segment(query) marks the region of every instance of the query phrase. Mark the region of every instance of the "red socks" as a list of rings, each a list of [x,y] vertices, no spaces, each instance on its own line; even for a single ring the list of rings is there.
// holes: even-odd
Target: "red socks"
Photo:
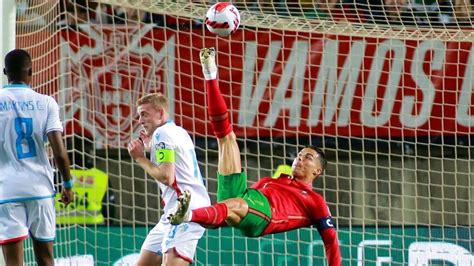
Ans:
[[[229,115],[226,103],[219,89],[217,78],[212,80],[206,80],[207,99],[208,105],[208,110],[211,123],[215,134],[218,138],[222,138],[232,132],[232,127],[230,123]]]
[[[211,206],[200,208],[192,210],[191,222],[199,223],[201,225],[207,227],[220,227],[226,225],[225,221],[227,217],[228,211],[227,206],[223,203],[217,203]]]

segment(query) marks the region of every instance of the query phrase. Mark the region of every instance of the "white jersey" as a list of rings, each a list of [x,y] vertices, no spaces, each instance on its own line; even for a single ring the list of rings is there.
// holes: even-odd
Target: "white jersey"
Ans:
[[[169,121],[156,129],[152,136],[151,149],[151,161],[157,165],[159,165],[156,155],[157,151],[164,149],[169,149],[174,151],[175,165],[175,182],[171,187],[158,182],[161,191],[161,195],[165,205],[164,210],[163,221],[169,216],[170,212],[177,204],[177,194],[187,190],[191,193],[190,209],[194,209],[210,205],[210,199],[201,174],[198,164],[195,151],[195,147],[188,133],[181,127],[176,125],[173,121]]]
[[[21,84],[10,84],[0,90],[0,203],[20,201],[54,197],[55,191],[53,183],[53,170],[49,162],[45,146],[47,139],[47,133],[54,131],[64,131],[59,116],[59,106],[52,97],[35,92],[29,86]]]

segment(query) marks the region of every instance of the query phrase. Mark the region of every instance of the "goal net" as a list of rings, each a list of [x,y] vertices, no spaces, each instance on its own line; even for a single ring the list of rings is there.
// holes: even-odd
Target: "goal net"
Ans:
[[[327,200],[337,228],[344,265],[473,265],[473,188],[472,137],[474,122],[472,99],[474,68],[472,5],[468,0],[437,1],[433,0],[383,0],[273,1],[233,1],[242,14],[241,28],[229,38],[220,38],[208,32],[202,24],[205,13],[213,1],[91,0],[17,0],[17,46],[31,52],[34,59],[34,85],[38,91],[54,96],[60,105],[65,128],[66,141],[74,169],[77,199],[71,207],[58,206],[58,229],[54,252],[59,264],[127,265],[135,260],[147,232],[157,223],[161,208],[158,187],[129,157],[125,147],[139,129],[134,102],[145,93],[162,92],[170,98],[172,118],[191,134],[195,142],[200,167],[213,202],[216,194],[217,145],[207,120],[204,86],[198,55],[202,47],[217,47],[220,86],[230,108],[245,170],[251,184],[263,176],[270,176],[290,165],[298,149],[309,144],[322,147],[330,160],[326,174],[314,182],[314,189]],[[325,265],[324,247],[316,229],[307,228],[256,239],[245,238],[231,228],[207,231],[200,241],[195,259],[196,265],[246,264],[261,265]],[[33,264],[34,257],[29,245],[27,263]]]

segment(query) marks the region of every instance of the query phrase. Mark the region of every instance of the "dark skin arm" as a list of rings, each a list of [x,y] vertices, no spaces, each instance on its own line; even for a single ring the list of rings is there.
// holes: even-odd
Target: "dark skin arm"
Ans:
[[[50,145],[52,149],[54,158],[58,169],[61,174],[63,181],[67,181],[72,179],[70,171],[70,164],[67,152],[64,146],[62,136],[62,132],[58,131],[50,131],[47,135]],[[72,189],[68,189],[63,187],[59,201],[67,205],[72,202],[74,197]]]

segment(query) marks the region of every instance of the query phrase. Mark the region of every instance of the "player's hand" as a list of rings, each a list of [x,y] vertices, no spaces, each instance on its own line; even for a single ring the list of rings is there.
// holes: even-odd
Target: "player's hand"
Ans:
[[[135,160],[136,160],[139,158],[145,157],[144,150],[144,143],[139,139],[135,139],[131,141],[130,142],[128,146],[128,151],[131,157]]]
[[[66,207],[69,203],[73,202],[74,198],[74,194],[72,190],[72,189],[68,188],[70,189],[63,188],[62,191],[61,196],[58,201],[66,205]]]
[[[147,134],[145,129],[141,129],[139,133],[139,138],[143,143],[146,151],[150,152],[150,147],[151,139],[149,135]]]

